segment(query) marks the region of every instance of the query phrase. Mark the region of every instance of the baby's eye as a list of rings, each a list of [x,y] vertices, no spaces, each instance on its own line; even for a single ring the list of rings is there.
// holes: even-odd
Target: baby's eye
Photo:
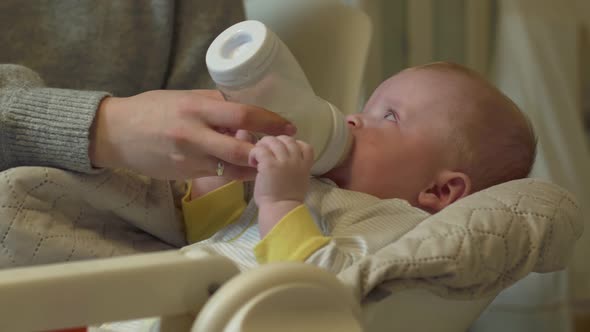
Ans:
[[[385,113],[384,118],[385,119],[389,121],[397,122],[398,120],[397,114],[394,111],[390,110]]]

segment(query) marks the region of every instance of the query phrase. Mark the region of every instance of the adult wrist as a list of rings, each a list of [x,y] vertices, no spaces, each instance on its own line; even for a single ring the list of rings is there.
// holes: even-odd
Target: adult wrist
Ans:
[[[89,135],[90,141],[88,154],[91,163],[93,167],[102,168],[115,168],[120,167],[118,160],[114,142],[113,141],[113,130],[112,125],[117,123],[116,117],[117,113],[116,106],[120,98],[114,97],[107,97],[102,100],[97,109],[95,117],[90,129]]]

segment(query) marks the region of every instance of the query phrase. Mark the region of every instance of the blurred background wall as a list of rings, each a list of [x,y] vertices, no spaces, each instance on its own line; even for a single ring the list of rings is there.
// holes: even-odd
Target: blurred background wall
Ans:
[[[372,91],[379,82],[406,67],[439,60],[453,61],[471,67],[486,76],[519,105],[530,117],[536,129],[539,141],[537,160],[532,175],[551,180],[576,194],[582,207],[587,229],[590,229],[590,156],[589,152],[590,102],[590,1],[576,0],[342,0],[349,4],[364,9],[372,19],[374,26],[374,35],[370,58],[366,73],[366,91]],[[590,231],[587,231],[579,242],[569,269],[563,272],[547,274],[532,274],[501,294],[473,327],[474,331],[590,331],[590,259]]]
[[[361,101],[365,100],[379,83],[404,68],[434,61],[452,61],[468,66],[485,76],[514,101],[531,118],[538,137],[538,152],[532,176],[547,179],[567,189],[577,196],[586,224],[586,231],[580,240],[567,270],[548,274],[532,274],[500,294],[471,329],[471,331],[590,331],[590,254],[590,155],[589,151],[590,105],[590,1],[586,0],[316,0],[307,2],[310,11],[326,2],[339,2],[364,10],[372,21],[373,33],[365,72],[358,68],[353,68],[356,74],[339,77],[355,77],[354,87],[362,79]],[[315,36],[306,42],[305,34],[289,36],[290,41],[301,44],[297,51],[304,68],[313,68],[309,78],[317,80],[323,76],[314,71],[348,70],[344,64],[336,66],[331,61],[330,52],[339,50],[320,50],[328,41]],[[247,16],[250,8],[256,7],[258,12],[272,13],[275,8],[303,0],[245,0]],[[346,32],[335,32],[328,15],[325,21],[325,32],[355,40],[353,23],[346,24]],[[357,102],[339,101],[347,105],[346,112],[355,112]],[[330,91],[331,82],[323,82],[324,94]],[[301,11],[286,15],[303,15]],[[332,43],[337,48],[342,41]]]
[[[588,230],[590,226],[590,161],[588,133],[590,108],[590,0],[316,0],[321,1],[339,1],[364,10],[373,22],[373,35],[368,62],[364,77],[364,90],[362,94],[365,100],[380,82],[404,68],[429,62],[445,60],[463,64],[481,73],[494,83],[529,115],[535,127],[539,140],[538,153],[533,176],[547,179],[573,192],[578,198]],[[547,274],[532,274],[500,294],[471,330],[480,331],[590,331],[590,259],[590,230],[579,241],[575,254],[567,271]]]

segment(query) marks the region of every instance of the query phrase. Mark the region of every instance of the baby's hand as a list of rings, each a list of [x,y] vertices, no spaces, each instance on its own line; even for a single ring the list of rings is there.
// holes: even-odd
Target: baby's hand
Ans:
[[[310,170],[313,163],[313,150],[310,145],[302,141],[297,140],[289,136],[265,136],[259,141],[251,151],[249,157],[249,161],[251,165],[257,167],[258,173],[256,177],[254,192],[254,197],[257,204],[261,209],[265,206],[271,206],[275,203],[288,201],[302,203],[307,192],[309,184]]]

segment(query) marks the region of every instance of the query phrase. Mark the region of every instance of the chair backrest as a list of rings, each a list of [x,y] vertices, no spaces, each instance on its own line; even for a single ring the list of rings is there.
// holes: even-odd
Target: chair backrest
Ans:
[[[301,65],[317,95],[329,101],[346,114],[357,112],[361,103],[360,96],[372,30],[372,26],[369,17],[359,9],[342,4],[340,0],[295,0],[287,1],[265,0],[244,0],[247,18],[261,21],[277,34],[290,49]]]

